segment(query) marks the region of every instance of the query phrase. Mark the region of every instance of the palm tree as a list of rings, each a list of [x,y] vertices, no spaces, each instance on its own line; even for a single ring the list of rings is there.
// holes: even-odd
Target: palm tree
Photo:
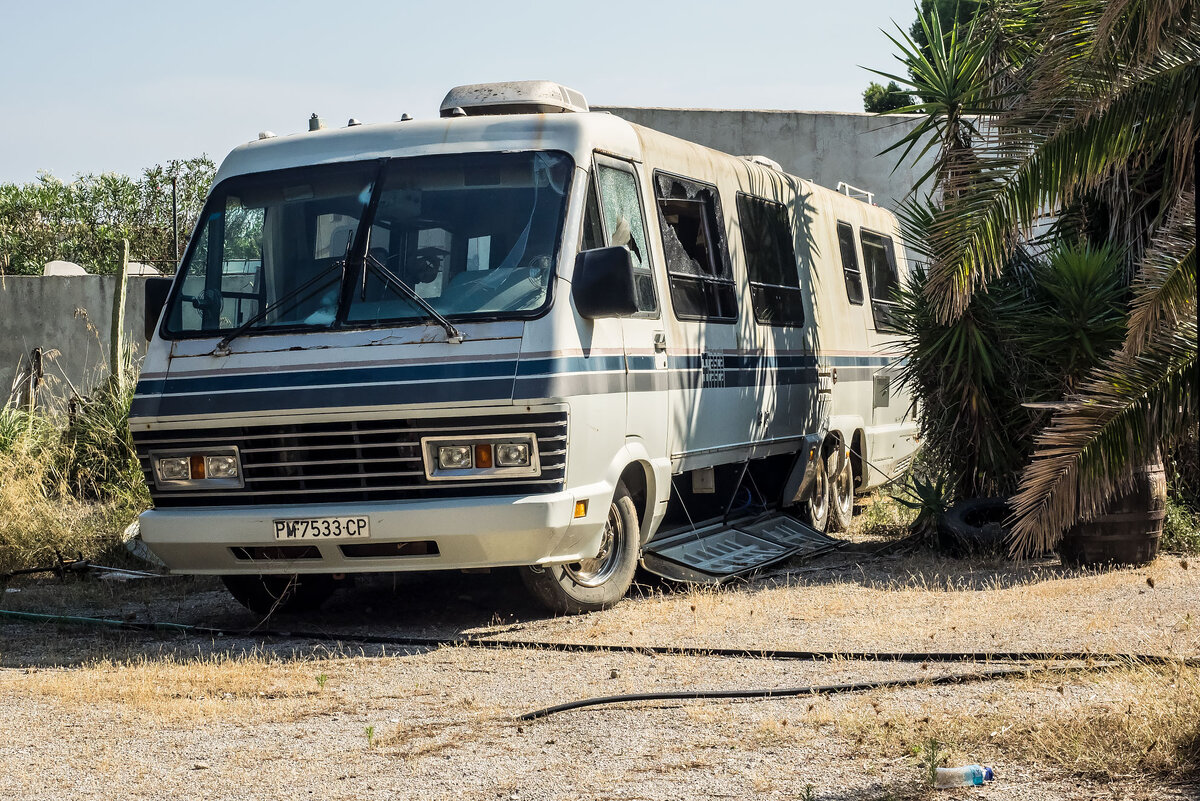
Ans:
[[[993,0],[966,31],[952,30],[926,59],[909,39],[900,49],[927,66],[925,86],[919,61],[910,84],[924,103],[900,111],[926,113],[942,147],[935,175],[942,199],[925,220],[929,266],[923,289],[938,321],[949,325],[969,312],[973,298],[1004,272],[1016,253],[1041,251],[1068,233],[1119,248],[1131,277],[1131,311],[1123,344],[1101,360],[1065,399],[1036,439],[1037,449],[1013,498],[1013,554],[1029,554],[1051,548],[1069,525],[1101,514],[1107,501],[1130,485],[1135,467],[1150,460],[1161,445],[1180,440],[1197,421],[1196,240],[1197,141],[1200,134],[1200,3],[1190,0]],[[966,119],[971,112],[990,115],[983,123]]]

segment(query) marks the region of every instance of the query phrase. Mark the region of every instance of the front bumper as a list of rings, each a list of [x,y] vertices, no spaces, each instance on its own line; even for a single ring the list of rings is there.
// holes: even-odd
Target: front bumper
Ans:
[[[592,557],[598,552],[613,490],[610,486],[596,485],[585,489],[522,497],[489,497],[464,499],[226,508],[176,508],[147,511],[140,516],[141,538],[174,574],[225,574],[386,572],[493,567],[561,563]],[[360,516],[370,516],[370,539],[328,539],[280,542],[275,540],[273,521],[278,518]],[[427,542],[436,543],[437,555],[347,556],[341,544]],[[245,549],[270,548],[281,545],[314,545],[320,556],[300,559],[272,558],[245,559]],[[587,516],[574,518],[575,504],[587,499]]]

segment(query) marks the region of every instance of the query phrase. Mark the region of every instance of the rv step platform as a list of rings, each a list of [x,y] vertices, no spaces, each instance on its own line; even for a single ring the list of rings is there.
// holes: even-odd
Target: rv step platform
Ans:
[[[649,543],[643,552],[642,565],[651,572],[668,579],[681,582],[718,584],[735,577],[799,554],[811,558],[838,548],[846,542],[821,533],[788,515],[775,513],[765,517],[761,515],[728,522],[719,521],[670,533]]]

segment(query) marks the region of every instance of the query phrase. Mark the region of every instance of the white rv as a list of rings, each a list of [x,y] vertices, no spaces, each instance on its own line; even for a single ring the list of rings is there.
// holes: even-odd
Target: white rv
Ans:
[[[692,554],[761,552],[729,535],[730,521],[802,501],[816,530],[849,522],[855,492],[869,489],[911,455],[916,434],[908,402],[894,387],[898,355],[888,346],[888,296],[907,270],[894,217],[880,208],[786,174],[766,160],[733,157],[604,114],[590,112],[579,93],[544,81],[452,89],[437,120],[350,126],[250,141],[226,157],[154,329],[129,422],[156,506],[141,516],[142,539],[174,572],[221,575],[239,600],[256,609],[317,604],[347,573],[521,567],[528,587],[551,609],[574,613],[618,602],[661,532],[689,532]]]

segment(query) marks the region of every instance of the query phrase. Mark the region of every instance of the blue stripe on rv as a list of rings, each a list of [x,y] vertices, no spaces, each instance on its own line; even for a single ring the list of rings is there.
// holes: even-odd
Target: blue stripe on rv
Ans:
[[[506,403],[517,399],[640,391],[665,388],[662,381],[627,380],[624,356],[609,356],[429,363],[416,365],[150,379],[139,381],[130,416],[167,416],[322,408],[493,401]],[[817,381],[817,358],[804,355],[769,356],[726,354],[723,360],[725,387],[750,386],[760,383],[762,370],[772,371],[779,385],[811,384]],[[702,358],[698,355],[670,356],[668,371],[655,370],[653,356],[629,356],[630,377],[670,375],[670,384],[677,387],[702,387]],[[834,366],[885,366],[899,361],[885,357],[833,357],[820,360]],[[283,395],[262,390],[288,389]]]

